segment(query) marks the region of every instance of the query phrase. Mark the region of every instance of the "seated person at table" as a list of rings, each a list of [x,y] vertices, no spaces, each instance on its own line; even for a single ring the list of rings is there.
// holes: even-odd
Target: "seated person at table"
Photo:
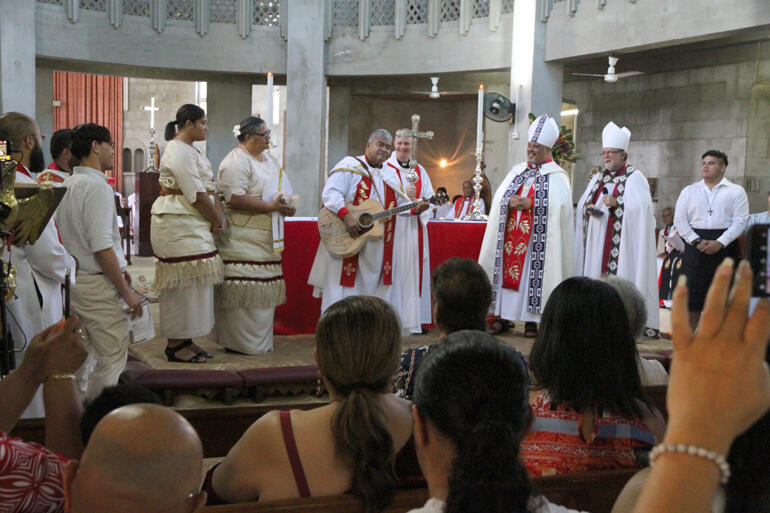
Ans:
[[[520,354],[491,335],[477,331],[459,331],[451,335],[426,357],[417,379],[414,398],[414,437],[420,465],[427,480],[430,498],[423,508],[417,509],[410,513],[470,513],[474,512],[497,513],[565,513],[573,511],[550,503],[544,498],[535,496],[526,471],[518,458],[520,442],[529,425],[531,414],[527,400],[529,380],[526,363]]]
[[[490,283],[485,272],[477,262],[471,259],[452,257],[434,270],[431,279],[433,317],[442,339],[447,335],[459,330],[484,330],[492,294]],[[416,372],[425,356],[435,344],[406,349],[401,356],[400,365],[395,384],[395,394],[411,401]]]
[[[601,281],[583,277],[575,277],[566,280],[556,287],[546,303],[542,318],[542,323],[530,355],[530,368],[538,390],[530,401],[533,409],[534,421],[530,432],[522,443],[522,459],[531,476],[541,476],[640,466],[636,453],[650,448],[663,436],[664,424],[659,412],[652,407],[643,391],[637,365],[637,353],[621,298],[613,288]]]
[[[329,392],[331,404],[310,410],[273,411],[263,416],[252,425],[230,451],[226,458],[207,475],[206,486],[211,503],[219,502],[271,501],[301,497],[334,495],[349,492],[363,500],[369,511],[381,511],[391,502],[397,481],[393,472],[395,454],[402,449],[410,438],[412,429],[411,404],[388,393],[398,362],[400,347],[400,326],[395,311],[381,299],[368,296],[350,296],[331,305],[319,320],[316,332],[316,358],[320,376]]]
[[[453,207],[445,218],[452,219],[457,219],[461,220],[470,215],[473,207],[473,202],[475,198],[475,193],[471,181],[464,181],[462,185],[463,191],[463,195],[453,200]],[[480,198],[482,214],[486,212],[484,199]]]

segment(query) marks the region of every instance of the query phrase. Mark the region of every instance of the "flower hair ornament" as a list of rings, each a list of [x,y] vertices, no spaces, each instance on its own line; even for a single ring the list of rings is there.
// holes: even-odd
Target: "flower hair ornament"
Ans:
[[[241,134],[241,127],[239,124],[235,124],[233,128],[233,133],[236,138],[238,138]]]

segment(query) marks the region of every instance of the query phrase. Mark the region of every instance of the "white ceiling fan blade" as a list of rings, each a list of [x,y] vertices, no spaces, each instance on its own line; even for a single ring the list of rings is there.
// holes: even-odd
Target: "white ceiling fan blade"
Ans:
[[[618,73],[615,75],[619,78],[624,78],[628,77],[641,75],[645,74],[644,72],[636,71],[629,71],[625,72]]]
[[[572,73],[572,75],[581,76],[600,77],[604,78],[605,76],[605,74],[596,74],[578,73]]]

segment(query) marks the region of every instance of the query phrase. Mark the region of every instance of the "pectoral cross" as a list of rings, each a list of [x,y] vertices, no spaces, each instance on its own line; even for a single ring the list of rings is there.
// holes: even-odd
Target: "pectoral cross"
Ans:
[[[151,105],[149,106],[142,106],[142,110],[151,112],[150,113],[151,118],[150,122],[151,124],[151,129],[155,130],[154,129],[154,125],[155,111],[159,111],[159,107],[155,106],[155,96],[151,97]]]
[[[712,209],[708,209],[710,210],[707,210],[708,215],[711,216],[713,214],[713,210]]]
[[[419,132],[420,115],[414,113],[411,118],[412,123],[411,138],[411,153],[409,163],[410,171],[407,173],[406,178],[413,192],[415,183],[420,179],[416,169],[417,167],[417,151],[418,141],[421,137],[430,140],[434,137],[434,131]],[[410,200],[415,198],[410,196]]]

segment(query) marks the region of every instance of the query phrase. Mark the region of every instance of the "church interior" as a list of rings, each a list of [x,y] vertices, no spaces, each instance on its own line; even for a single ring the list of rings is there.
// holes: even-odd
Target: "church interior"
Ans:
[[[116,204],[133,288],[149,303],[153,334],[131,344],[121,382],[144,385],[188,419],[200,434],[208,467],[221,460],[253,421],[272,409],[309,410],[330,401],[318,375],[314,333],[322,305],[307,282],[319,242],[317,220],[328,172],[345,156],[362,154],[372,130],[412,128],[412,114],[420,114],[419,129],[433,131],[433,138],[419,140],[418,157],[434,188],[444,187],[450,199],[463,195],[463,183],[477,175],[479,133],[485,174],[493,195],[514,164],[527,160],[528,128],[533,117],[546,113],[573,137],[575,158],[562,160],[575,206],[594,175],[602,170],[602,129],[611,121],[630,129],[629,161],[648,178],[657,231],[664,229],[663,209],[674,206],[683,188],[698,180],[702,152],[716,147],[730,157],[725,177],[746,189],[750,213],[766,211],[770,181],[770,5],[766,0],[675,2],[664,0],[243,0],[0,0],[0,113],[21,112],[35,119],[44,135],[90,121],[106,126],[114,137],[114,169],[107,171],[123,201]],[[154,253],[150,239],[150,210],[159,193],[158,166],[167,145],[162,132],[182,104],[198,104],[206,113],[209,136],[195,144],[215,170],[237,144],[238,122],[251,115],[264,119],[270,134],[269,152],[289,178],[299,200],[294,217],[286,217],[285,248],[282,257],[287,302],[275,310],[273,351],[257,356],[226,353],[210,336],[195,342],[215,357],[202,364],[170,362],[163,353],[166,339],[160,336]],[[568,506],[608,512],[629,475],[627,471],[582,480],[555,479],[539,483]],[[478,259],[485,223],[440,222],[437,216],[430,229],[430,270],[453,256]],[[672,353],[670,309],[659,308],[659,328],[636,343],[640,354],[669,368]],[[513,110],[500,121],[480,114],[479,90],[502,95]],[[307,508],[217,509],[211,506],[202,511],[358,511],[359,504],[332,500]],[[402,337],[402,350],[439,342],[440,336],[434,322],[423,323],[424,333]],[[524,336],[524,323],[517,323],[499,337],[527,357],[534,340]],[[400,493],[388,511],[405,511],[426,500],[424,486]],[[23,419],[12,435],[43,443],[43,419]],[[665,412],[666,386],[649,387],[650,398]],[[45,141],[45,162],[53,160]]]

